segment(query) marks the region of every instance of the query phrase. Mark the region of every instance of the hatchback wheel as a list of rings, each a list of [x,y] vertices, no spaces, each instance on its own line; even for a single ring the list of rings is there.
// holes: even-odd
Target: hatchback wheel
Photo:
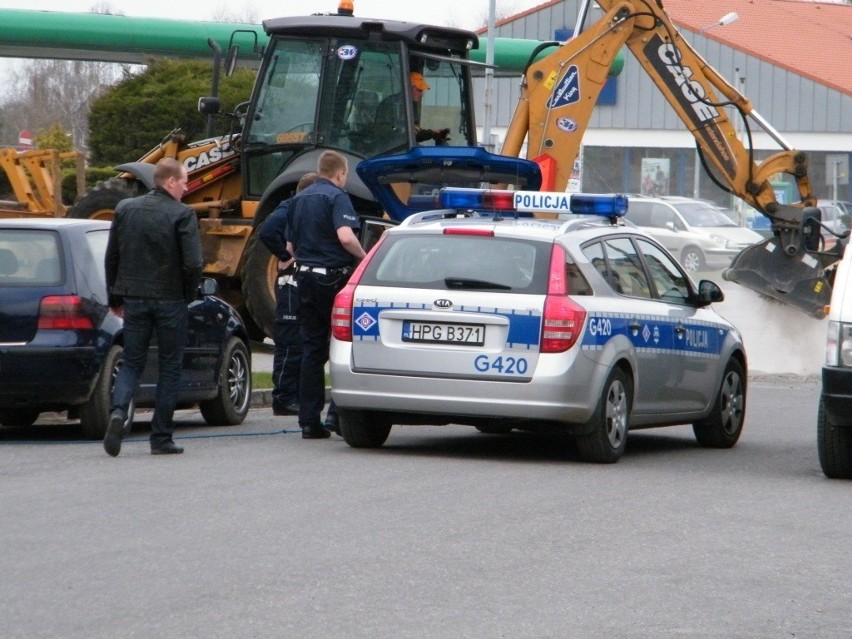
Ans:
[[[374,412],[349,409],[343,409],[338,407],[338,411],[341,434],[348,445],[354,448],[377,448],[382,446],[387,439],[392,428],[392,424],[389,418]]]
[[[701,446],[713,448],[729,448],[735,445],[741,433],[744,420],[746,401],[746,378],[742,367],[737,360],[731,359],[728,363],[712,410],[707,418],[693,424],[693,429],[696,439]]]
[[[95,387],[88,401],[80,407],[80,420],[83,436],[89,439],[103,439],[108,426],[111,409],[111,394],[116,379],[123,362],[123,348],[119,345],[113,345],[109,350],[101,367]],[[129,433],[132,428],[134,413],[134,402],[130,403],[124,427],[125,434]]]
[[[837,425],[830,422],[825,412],[824,403],[820,398],[818,411],[817,428],[817,438],[819,459],[822,470],[826,477],[837,479],[852,479],[852,427]]]
[[[578,437],[576,441],[581,458],[586,461],[597,463],[615,463],[622,456],[626,448],[630,411],[632,402],[630,388],[626,375],[621,369],[616,368],[610,374],[604,387],[604,391],[593,414],[588,423],[592,432]]]
[[[199,406],[201,413],[207,424],[212,425],[236,425],[243,422],[250,408],[251,388],[251,377],[248,350],[244,342],[236,337],[232,337],[226,347],[218,378],[219,390],[216,398],[201,402]]]

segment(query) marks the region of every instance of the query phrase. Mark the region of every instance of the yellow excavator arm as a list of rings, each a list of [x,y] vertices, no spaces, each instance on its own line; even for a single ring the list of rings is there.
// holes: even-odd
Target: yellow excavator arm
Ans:
[[[702,164],[716,183],[772,220],[773,237],[742,252],[723,277],[791,305],[815,317],[823,317],[832,291],[824,270],[839,259],[843,244],[839,242],[832,251],[821,251],[820,214],[807,174],[807,155],[788,146],[781,137],[754,109],[752,103],[719,75],[681,36],[658,0],[596,0],[605,15],[544,58],[529,65],[524,75],[519,103],[508,130],[502,154],[519,155],[526,137],[528,156],[541,164],[546,189],[565,190],[594,107],[618,51],[626,45],[695,138]],[[777,142],[781,150],[759,163],[753,158],[749,121],[755,121]],[[792,176],[800,201],[786,205],[778,202],[770,181],[779,173]],[[742,119],[748,146],[743,142],[725,109],[730,106]]]

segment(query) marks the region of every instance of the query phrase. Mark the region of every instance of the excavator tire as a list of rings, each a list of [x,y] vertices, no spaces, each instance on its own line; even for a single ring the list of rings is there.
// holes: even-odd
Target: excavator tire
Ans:
[[[99,183],[75,205],[69,210],[69,217],[83,219],[93,219],[112,220],[116,206],[123,199],[140,195],[145,192],[145,188],[139,181],[120,178],[115,177]]]
[[[260,240],[256,232],[249,241],[246,250],[246,258],[241,272],[242,290],[246,306],[251,317],[267,336],[274,337],[276,305],[275,290],[277,274],[277,259]]]

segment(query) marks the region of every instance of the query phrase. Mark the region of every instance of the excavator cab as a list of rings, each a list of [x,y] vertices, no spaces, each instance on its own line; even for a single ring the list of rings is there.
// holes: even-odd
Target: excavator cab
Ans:
[[[478,64],[467,59],[468,50],[477,44],[476,34],[465,30],[355,17],[341,13],[297,18],[281,18],[263,22],[270,39],[264,52],[243,134],[243,169],[247,196],[261,197],[270,186],[283,181],[295,182],[308,169],[305,154],[311,155],[315,165],[315,151],[330,148],[348,155],[352,165],[363,159],[390,153],[403,153],[416,146],[433,146],[436,140],[417,142],[417,129],[449,129],[452,145],[472,147],[475,143],[470,72],[470,65]],[[409,79],[412,72],[420,73],[427,86],[420,101],[415,100]],[[353,195],[371,200],[370,194],[356,183],[346,186]]]

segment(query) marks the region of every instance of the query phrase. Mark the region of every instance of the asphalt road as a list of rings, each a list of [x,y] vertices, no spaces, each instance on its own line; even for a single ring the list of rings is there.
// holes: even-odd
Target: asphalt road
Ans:
[[[688,426],[632,433],[623,460],[612,466],[587,465],[562,440],[519,433],[493,437],[465,427],[396,427],[384,448],[374,451],[352,450],[339,438],[305,442],[296,433],[294,418],[273,418],[268,408],[252,410],[246,424],[231,428],[206,428],[195,411],[179,412],[178,442],[187,448],[184,456],[150,457],[143,418],[117,459],[106,456],[99,442],[79,443],[76,425],[59,423],[32,429],[0,429],[0,636],[7,638],[400,638],[791,638],[848,639],[852,634],[852,552],[852,483],[824,479],[814,450],[818,384],[814,378],[775,377],[752,379],[746,428],[738,447],[727,451],[699,449]]]

